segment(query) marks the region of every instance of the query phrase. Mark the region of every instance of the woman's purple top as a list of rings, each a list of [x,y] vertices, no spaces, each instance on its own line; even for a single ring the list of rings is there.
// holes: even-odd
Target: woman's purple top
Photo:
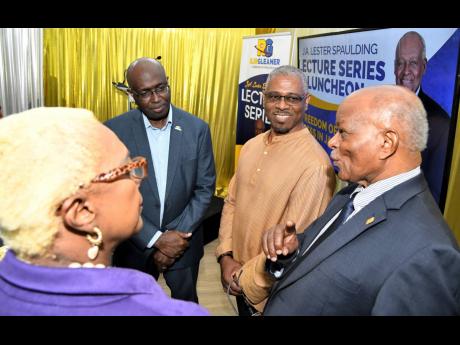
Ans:
[[[94,268],[59,268],[40,266],[28,264],[17,259],[10,249],[0,263],[0,315],[117,315],[188,316],[209,315],[208,311],[195,303],[172,299],[165,293],[153,277],[136,270],[112,267],[100,269]]]

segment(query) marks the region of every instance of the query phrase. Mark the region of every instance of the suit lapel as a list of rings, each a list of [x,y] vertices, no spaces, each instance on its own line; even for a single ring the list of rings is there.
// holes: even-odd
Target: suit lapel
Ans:
[[[328,208],[328,209],[325,213],[326,217],[321,217],[315,225],[315,226],[308,230],[302,242],[299,253],[303,253],[306,250],[312,241],[314,240],[321,230],[331,219],[340,209],[342,209],[345,204],[349,199],[349,195],[337,195],[337,196]]]
[[[331,203],[325,211],[322,217],[318,218],[304,233],[304,237],[300,245],[299,253],[303,253],[313,240],[314,240],[321,230],[330,220],[344,205],[347,201],[350,195],[343,195],[337,194],[331,202]],[[299,263],[294,263],[289,267],[288,267],[282,278],[278,281],[276,281],[273,287],[273,291],[277,290],[277,287],[282,285],[286,278],[290,276],[291,270],[295,269]],[[299,257],[299,260],[303,259]]]
[[[185,130],[180,112],[174,107],[172,107],[173,114],[173,118],[170,136],[169,155],[168,160],[167,183],[166,182],[165,200],[167,200],[172,187],[174,181],[174,177],[177,170],[178,165],[181,163],[180,159],[181,155],[182,143],[183,136],[182,131]]]
[[[133,137],[137,147],[138,155],[142,156],[147,158],[148,164],[148,178],[147,176],[148,185],[151,189],[156,200],[159,200],[159,196],[153,164],[150,148],[149,142],[147,136],[146,130],[141,111],[138,112],[134,118],[132,127],[133,133]]]
[[[277,292],[290,285],[307,274],[319,265],[327,258],[366,231],[380,223],[387,218],[387,211],[399,209],[410,199],[427,189],[427,183],[422,173],[399,185],[378,197],[373,201],[362,209],[340,228],[332,234],[316,248],[310,253],[303,256],[298,264],[294,263],[297,267],[291,270],[289,268],[278,283],[274,285],[270,298],[272,298]],[[336,202],[336,199],[341,195],[336,195],[331,204],[330,209],[325,211],[324,215],[320,218],[325,218],[326,220],[317,223],[318,228],[313,228],[309,230],[317,234],[321,229],[345,203],[349,195]],[[306,249],[315,236],[307,241],[307,236],[302,243],[302,250]]]
[[[326,240],[319,245],[311,253],[307,253],[297,260],[301,260],[297,265],[296,269],[287,272],[282,282],[278,286],[279,290],[291,284],[303,276],[307,274],[316,267],[324,260],[361,234],[372,227],[386,219],[387,208],[382,197],[379,197],[370,204],[355,215],[338,229]],[[328,221],[342,207],[336,207],[335,212],[331,211],[331,217],[328,217]],[[303,251],[308,247],[308,243],[306,246],[302,246]],[[343,200],[341,203],[343,208]]]

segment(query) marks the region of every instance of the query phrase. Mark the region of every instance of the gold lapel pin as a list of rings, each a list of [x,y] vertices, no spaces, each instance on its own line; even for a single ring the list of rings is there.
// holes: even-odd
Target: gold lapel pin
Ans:
[[[375,217],[371,217],[367,219],[365,223],[367,225],[373,223],[375,221]]]
[[[175,130],[182,131],[181,126],[178,126],[178,125],[174,127]]]

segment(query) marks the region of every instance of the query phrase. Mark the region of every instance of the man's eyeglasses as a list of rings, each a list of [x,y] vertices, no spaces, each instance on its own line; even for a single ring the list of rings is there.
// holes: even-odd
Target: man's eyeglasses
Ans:
[[[168,93],[169,89],[169,85],[167,84],[164,84],[160,85],[155,88],[145,90],[138,92],[132,89],[129,90],[136,96],[142,99],[146,99],[150,98],[154,93],[158,96],[164,96]]]
[[[264,93],[264,96],[267,102],[272,103],[276,103],[280,102],[283,98],[286,103],[290,105],[298,105],[305,99],[305,95],[304,97],[297,95],[281,95],[274,93],[266,92],[268,93]]]
[[[132,161],[124,165],[104,173],[101,173],[90,181],[94,183],[101,182],[111,182],[115,180],[119,177],[123,175],[128,174],[135,182],[139,182],[148,175],[147,166],[147,162],[146,158],[138,156],[132,159]]]

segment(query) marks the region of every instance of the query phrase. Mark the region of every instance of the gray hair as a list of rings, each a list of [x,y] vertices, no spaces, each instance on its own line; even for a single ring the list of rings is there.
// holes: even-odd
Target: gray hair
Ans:
[[[399,58],[398,57],[398,54],[400,47],[401,42],[406,38],[410,36],[416,36],[420,42],[422,46],[422,59],[426,59],[426,46],[424,38],[417,32],[415,31],[409,31],[402,36],[398,42],[395,53],[395,59]]]
[[[36,108],[2,119],[0,126],[0,165],[2,169],[0,176],[0,234],[6,245],[13,249],[19,257],[28,257],[44,254],[51,245],[58,231],[59,221],[56,210],[63,200],[77,191],[80,183],[86,184],[96,175],[99,162],[104,153],[101,146],[99,128],[103,127],[89,110],[66,108]]]
[[[428,136],[428,127],[427,114],[422,102],[414,93],[402,87],[394,86],[386,86],[397,88],[398,96],[393,95],[383,92],[374,98],[373,103],[377,108],[381,109],[380,113],[376,119],[389,128],[391,124],[392,119],[396,118],[401,127],[407,135],[407,140],[405,144],[413,151],[423,151],[426,147]],[[410,92],[409,97],[405,97],[399,93],[399,89],[405,92]]]
[[[293,75],[298,77],[302,82],[304,90],[304,94],[308,94],[308,84],[307,79],[303,71],[293,66],[288,65],[284,65],[279,67],[278,67],[271,72],[268,76],[268,77],[266,81],[267,86],[273,77],[280,75]]]

